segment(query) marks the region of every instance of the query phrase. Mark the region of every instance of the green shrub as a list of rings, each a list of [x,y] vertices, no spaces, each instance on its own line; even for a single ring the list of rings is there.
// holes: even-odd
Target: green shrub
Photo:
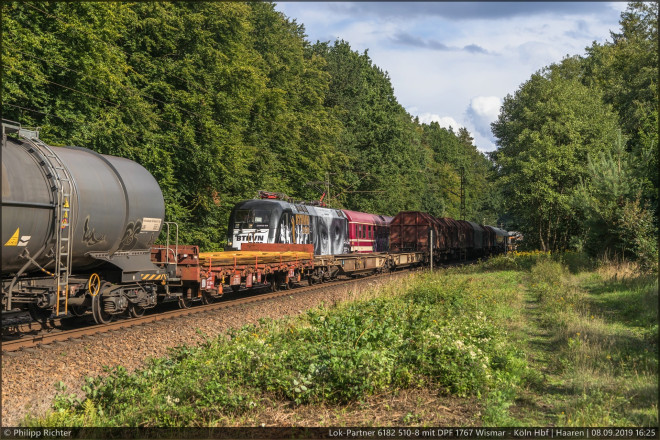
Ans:
[[[530,270],[534,264],[540,261],[545,261],[552,258],[550,252],[536,251],[525,251],[521,252],[515,251],[498,255],[481,262],[480,269],[493,270]]]

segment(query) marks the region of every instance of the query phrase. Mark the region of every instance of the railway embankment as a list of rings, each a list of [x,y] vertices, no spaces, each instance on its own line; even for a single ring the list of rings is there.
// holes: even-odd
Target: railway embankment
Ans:
[[[2,426],[18,426],[26,416],[41,417],[52,407],[53,400],[57,395],[65,396],[64,401],[73,401],[84,397],[85,377],[107,377],[109,370],[120,366],[128,372],[145,367],[150,359],[166,357],[174,347],[185,345],[192,347],[217,337],[226,335],[227,330],[249,324],[257,324],[260,319],[294,316],[322,304],[328,306],[358,297],[362,292],[407,275],[406,273],[397,273],[389,277],[362,280],[339,286],[328,284],[326,289],[307,292],[300,294],[293,289],[290,295],[271,300],[238,306],[200,315],[191,315],[171,320],[160,321],[134,327],[129,327],[110,332],[10,353],[3,353],[2,364]]]

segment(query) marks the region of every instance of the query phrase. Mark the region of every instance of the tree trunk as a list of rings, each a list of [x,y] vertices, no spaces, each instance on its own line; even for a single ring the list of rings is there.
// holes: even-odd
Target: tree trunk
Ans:
[[[539,222],[539,236],[541,247],[544,252],[546,251],[546,247],[545,243],[543,239],[543,234],[542,227],[543,229],[542,223],[542,219],[540,219]]]

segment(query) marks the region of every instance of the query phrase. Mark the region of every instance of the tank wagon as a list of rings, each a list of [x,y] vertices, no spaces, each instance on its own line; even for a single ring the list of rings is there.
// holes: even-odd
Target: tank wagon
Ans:
[[[2,155],[2,310],[27,310],[36,318],[46,318],[54,309],[57,314],[81,314],[91,309],[97,322],[106,322],[110,316],[126,312],[138,315],[157,303],[156,291],[152,282],[165,279],[165,272],[150,262],[150,249],[161,232],[164,218],[164,200],[158,184],[148,171],[131,160],[105,155],[81,147],[51,147],[39,140],[37,131],[28,131],[15,124],[3,123]]]

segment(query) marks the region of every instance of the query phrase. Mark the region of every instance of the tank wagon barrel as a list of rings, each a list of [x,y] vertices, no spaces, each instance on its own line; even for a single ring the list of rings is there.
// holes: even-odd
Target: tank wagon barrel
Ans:
[[[69,304],[80,305],[85,302],[85,295],[71,290],[89,290],[89,279],[94,273],[92,293],[102,288],[116,292],[102,295],[118,297],[113,307],[106,304],[111,313],[126,306],[129,301],[121,301],[120,289],[100,285],[101,281],[118,285],[133,283],[132,297],[143,297],[144,290],[134,283],[142,280],[144,274],[159,274],[159,269],[149,261],[149,248],[159,236],[164,218],[164,200],[159,185],[152,175],[140,165],[128,159],[105,155],[81,147],[52,147],[38,139],[38,132],[25,131],[18,126],[3,122],[2,157],[2,247],[3,311],[27,307],[41,309],[46,313],[52,305],[65,310]],[[151,301],[137,301],[148,305]]]
[[[55,236],[58,229],[70,228],[72,266],[77,268],[92,267],[101,263],[98,253],[110,255],[135,249],[147,249],[159,235],[164,214],[164,203],[161,191],[156,181],[146,170],[136,163],[126,159],[98,154],[88,149],[73,147],[49,148],[57,159],[54,163],[66,169],[70,183],[70,192],[63,194],[62,207],[68,214],[55,224],[58,203],[56,191],[52,191],[51,170],[43,163],[52,158],[29,142],[22,142],[8,139],[2,151],[2,238],[3,242],[2,261],[2,275],[18,271],[27,263],[21,255],[27,251],[33,256]],[[51,258],[43,251],[35,260],[39,265],[52,268]]]

